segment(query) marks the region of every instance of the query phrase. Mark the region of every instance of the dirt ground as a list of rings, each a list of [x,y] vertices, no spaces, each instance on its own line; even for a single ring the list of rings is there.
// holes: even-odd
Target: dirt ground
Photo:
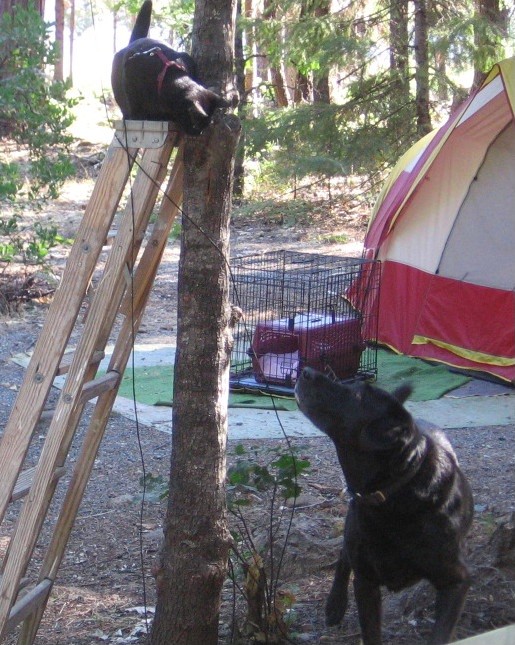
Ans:
[[[152,568],[159,551],[166,503],[153,494],[143,503],[141,477],[145,474],[168,480],[171,435],[112,414],[53,592],[36,640],[37,645],[92,645],[98,643],[148,643],[146,616],[151,619],[155,598]],[[324,627],[324,603],[331,584],[332,570],[339,549],[347,501],[342,475],[331,442],[322,436],[291,441],[297,455],[309,460],[310,468],[299,478],[302,491],[294,510],[287,504],[276,507],[273,521],[283,520],[274,532],[280,551],[293,512],[278,588],[279,597],[283,597],[290,641],[294,643],[359,643],[359,630],[353,601],[341,629]],[[448,433],[475,494],[476,516],[467,544],[467,556],[473,572],[473,583],[456,636],[462,638],[515,622],[515,484],[514,427],[501,426],[451,429]],[[232,227],[233,255],[284,248],[348,255],[358,254],[364,231],[364,218],[349,214],[337,201],[329,207],[325,194],[312,195],[312,216],[292,219],[276,211],[234,216]],[[17,306],[0,318],[0,410],[3,427],[23,377],[23,371],[9,359],[16,353],[30,350],[37,339],[49,303],[45,300]],[[385,594],[384,640],[388,645],[423,643],[431,626],[433,595],[425,584],[399,594]],[[170,342],[174,339],[177,278],[178,241],[169,241],[137,343]],[[58,224],[62,233],[72,237],[91,189],[91,178],[69,184],[62,197],[41,215]],[[242,518],[230,516],[231,527],[240,534],[247,531],[258,548],[264,546],[271,501],[269,491],[249,493],[250,505],[241,510]],[[233,636],[233,614],[241,627],[246,606],[240,594],[229,579],[224,588],[219,643],[230,643]],[[242,443],[247,457],[268,467],[277,455],[289,452],[285,441],[249,439]],[[8,513],[0,532],[0,549],[4,549],[17,514],[15,505]],[[51,263],[57,277],[63,269],[67,248],[53,249]],[[230,467],[241,460],[241,449],[229,439],[228,463]],[[46,431],[43,426],[28,457],[34,459]],[[80,440],[83,423],[69,458],[73,463]],[[253,643],[249,635],[238,642]],[[15,643],[14,633],[6,642]],[[57,511],[58,498],[50,516]]]

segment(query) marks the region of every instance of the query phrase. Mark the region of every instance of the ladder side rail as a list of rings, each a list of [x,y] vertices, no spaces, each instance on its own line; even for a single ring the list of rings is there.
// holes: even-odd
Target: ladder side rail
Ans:
[[[89,282],[123,191],[130,170],[126,151],[114,145],[114,140],[108,151],[67,262],[67,267],[74,267],[73,274],[65,269],[61,283],[55,294],[15,403],[0,443],[0,524],[3,519],[21,466],[25,458],[29,445],[42,411],[84,297]],[[130,157],[135,154],[135,150],[129,150]],[[61,332],[58,337],[55,332],[58,328]]]
[[[179,210],[182,199],[182,189],[183,175],[182,156],[179,151],[171,172],[166,193],[172,199],[163,198],[158,217],[134,275],[134,293],[138,294],[133,303],[133,316],[126,317],[116,343],[108,369],[119,371],[122,375],[131,353],[133,335],[139,328],[166,245],[168,236]],[[118,387],[100,396],[95,406],[82,447],[81,452],[76,462],[70,483],[47,551],[39,573],[38,581],[55,580],[91,473],[118,390]],[[45,599],[23,622],[18,639],[18,645],[32,645],[51,592],[49,586]]]
[[[132,257],[133,224],[138,228],[140,218],[149,218],[158,188],[155,181],[164,178],[172,146],[169,142],[161,148],[145,150],[139,171],[134,182],[134,199],[128,205],[90,309],[80,343],[75,353],[46,438],[36,470],[32,488],[23,505],[9,551],[9,558],[4,561],[4,575],[0,584],[0,628],[5,625],[20,580],[27,567],[50,503],[47,492],[52,483],[52,474],[56,466],[61,466],[65,458],[77,424],[84,404],[80,399],[85,377],[90,370],[96,370],[95,366],[91,366],[91,358],[98,349],[98,330],[105,327],[105,311],[110,305],[113,321],[125,287],[123,273],[128,257]],[[114,298],[117,285],[119,289],[119,299]],[[135,219],[133,223],[133,207]]]
[[[150,201],[150,209],[141,220],[134,223],[136,227],[133,236],[132,256],[128,260],[126,264],[125,277],[126,284],[129,288],[125,290],[125,294],[121,294],[122,301],[117,303],[120,314],[125,316],[130,315],[130,308],[128,311],[123,303],[134,298],[132,292],[134,288],[131,272],[134,268],[143,239],[149,227],[149,221],[152,210],[157,201],[161,185],[165,178],[169,161],[173,150],[177,149],[172,170],[168,179],[168,185],[173,179],[174,169],[178,163],[181,148],[179,146],[181,138],[179,134],[172,132],[169,136],[167,147],[159,162],[151,160],[148,167],[143,169],[143,177],[147,172],[151,176],[153,195]],[[108,338],[114,323],[107,318],[100,337]],[[137,205],[134,200],[126,206],[130,214],[128,221],[131,221],[132,215],[130,211],[132,204]],[[133,187],[133,194],[137,196],[140,189],[135,183]],[[166,245],[167,237],[162,241]],[[99,349],[105,350],[105,344]],[[155,164],[160,164],[160,170],[156,173],[159,166]],[[109,367],[108,371],[115,368]]]
[[[121,305],[120,310],[126,317],[130,317],[133,309],[137,311],[140,307],[140,300],[146,297],[147,282],[139,274],[148,275],[152,270],[154,279],[168,240],[168,236],[175,220],[181,210],[183,195],[183,177],[184,173],[183,158],[183,146],[181,142],[177,152],[166,189],[161,202],[160,211],[152,229],[149,240],[136,270],[132,294],[127,293],[124,301]],[[119,365],[111,360],[110,369],[119,369]]]

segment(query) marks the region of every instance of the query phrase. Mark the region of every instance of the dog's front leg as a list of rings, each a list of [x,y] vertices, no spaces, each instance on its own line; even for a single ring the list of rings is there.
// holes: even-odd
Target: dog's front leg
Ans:
[[[441,589],[437,590],[436,603],[436,617],[434,626],[429,641],[429,645],[445,645],[451,641],[455,627],[461,615],[466,596],[470,584],[468,572],[466,578],[462,581]]]
[[[347,590],[349,583],[351,568],[345,545],[343,545],[336,567],[333,583],[325,607],[326,624],[330,627],[341,623],[347,609],[347,598],[348,600]]]
[[[354,572],[354,589],[363,641],[363,645],[381,645],[382,641],[381,636],[381,591],[379,586],[371,582]]]

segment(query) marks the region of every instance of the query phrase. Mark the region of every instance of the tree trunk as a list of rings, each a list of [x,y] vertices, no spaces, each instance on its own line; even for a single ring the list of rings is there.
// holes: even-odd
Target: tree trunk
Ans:
[[[237,14],[238,18],[237,23],[235,39],[235,63],[236,87],[239,97],[238,112],[241,122],[245,120],[247,108],[248,96],[245,84],[245,56],[243,44],[244,38],[242,23],[240,19],[243,10],[241,0],[237,1]],[[234,196],[242,199],[244,191],[244,163],[245,159],[244,128],[242,128],[242,133],[236,154],[234,172]]]
[[[408,18],[408,0],[393,0],[390,5],[390,15],[389,19],[390,33],[390,71],[394,82],[392,94],[392,100],[395,101],[395,105],[404,104],[410,101],[409,82],[409,41]]]
[[[282,70],[280,64],[270,65],[270,79],[275,98],[275,102],[278,107],[288,107],[289,102],[285,86],[284,75]],[[275,19],[277,12],[277,3],[272,0],[264,0],[263,19],[266,20]],[[282,34],[280,38],[284,38]]]
[[[426,0],[414,0],[415,14],[415,56],[416,68],[415,72],[416,88],[416,100],[417,132],[419,136],[423,136],[432,130],[430,114],[429,87],[429,66],[428,47],[427,24],[427,11]]]
[[[45,7],[45,0],[0,0],[0,17],[6,13],[12,13],[14,7],[18,6],[22,8],[27,9],[32,6],[37,10],[41,17],[45,16],[44,15]]]
[[[493,64],[504,57],[505,53],[502,40],[503,34],[507,35],[507,11],[501,11],[499,0],[476,0],[476,17],[479,19],[481,27],[475,29],[474,34],[475,51],[479,54],[475,57],[474,64],[474,74],[472,90],[478,88],[485,78],[487,73]]]
[[[172,450],[169,500],[165,525],[165,539],[156,576],[157,604],[151,639],[152,645],[213,645],[217,644],[221,588],[225,578],[230,540],[226,519],[226,498],[225,494],[228,385],[231,313],[228,301],[229,222],[234,158],[240,127],[237,117],[216,115],[214,122],[203,135],[186,139],[184,153],[185,165],[183,226],[179,275],[177,353],[175,365]],[[234,49],[234,0],[197,0],[193,31],[193,51],[203,84],[229,92],[232,87],[232,69]]]
[[[69,50],[70,54],[69,59],[69,82],[73,87],[73,75],[74,53],[75,26],[75,0],[70,0],[70,11],[69,34]]]
[[[304,74],[300,72],[297,72],[296,82],[294,96],[294,101],[296,105],[302,102],[311,103],[312,101],[312,85],[309,78]]]
[[[63,82],[64,78],[64,33],[65,13],[64,0],[55,0],[55,41],[57,49],[57,55],[54,67],[54,80]]]
[[[330,104],[330,94],[329,71],[326,69],[319,72],[315,72],[313,82],[313,102],[316,103]],[[324,17],[329,15],[330,11],[330,1],[326,0],[318,0],[313,4],[312,9],[315,19]]]

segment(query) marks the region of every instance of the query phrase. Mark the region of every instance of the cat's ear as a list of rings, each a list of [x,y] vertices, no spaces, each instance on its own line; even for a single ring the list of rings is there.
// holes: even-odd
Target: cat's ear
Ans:
[[[218,95],[213,93],[213,95],[211,98],[211,104],[215,106],[214,107],[213,109],[220,108],[226,108],[231,106],[231,102],[227,101],[226,99]]]
[[[194,110],[198,115],[209,118],[213,115],[214,111],[218,108],[222,108],[229,107],[230,103],[220,96],[209,90],[206,90],[200,97],[192,102],[192,106]]]
[[[206,112],[200,101],[196,100],[192,103],[190,110],[195,112],[199,115],[204,117],[209,118],[210,115]]]

